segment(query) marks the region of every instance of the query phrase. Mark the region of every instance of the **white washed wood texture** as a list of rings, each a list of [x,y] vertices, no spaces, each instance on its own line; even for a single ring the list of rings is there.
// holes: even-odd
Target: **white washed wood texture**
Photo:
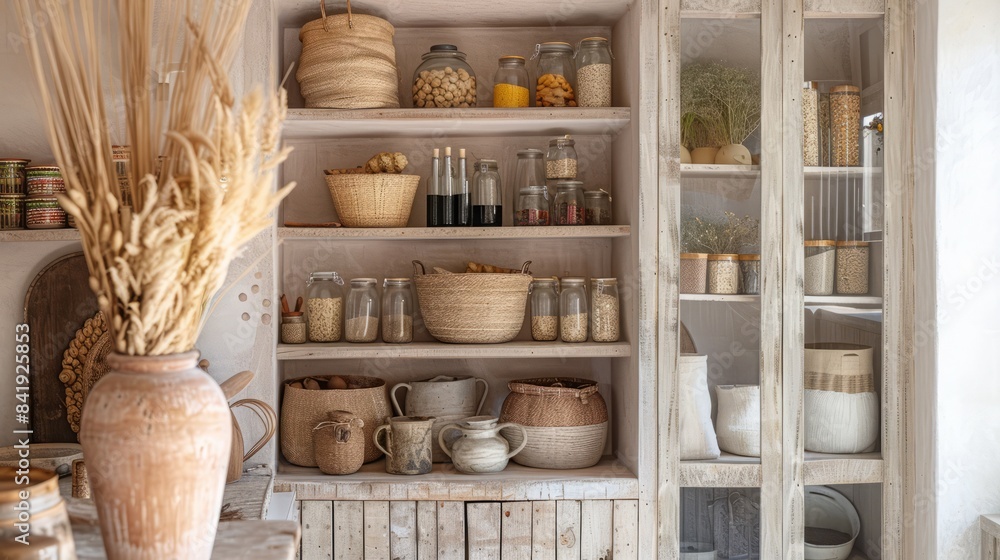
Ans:
[[[467,503],[466,508],[467,537],[468,560],[501,560],[501,504],[494,502],[484,502],[482,503]]]
[[[302,532],[301,555],[302,560],[333,560],[333,504],[329,501],[302,501],[301,506],[301,522]]]
[[[463,560],[466,556],[466,529],[465,506],[464,502],[437,502],[437,532],[438,556],[439,560]]]
[[[532,524],[531,543],[532,547],[531,556],[532,560],[555,560],[557,539],[556,526],[556,515],[557,501],[531,501],[532,509]]]
[[[437,558],[438,547],[437,546],[437,502],[431,501],[418,501],[416,522],[417,530],[417,556],[418,560],[432,560]]]
[[[391,558],[395,560],[418,560],[417,502],[414,501],[395,501],[389,503],[389,547]]]
[[[613,508],[613,560],[628,560],[638,558],[639,551],[638,540],[639,521],[638,502],[631,500],[615,500]]]
[[[386,501],[366,501],[363,508],[364,522],[364,560],[388,560],[390,556],[390,503]]]
[[[501,517],[501,555],[504,560],[531,560],[532,540],[532,509],[531,502],[507,502],[502,504]]]
[[[581,503],[581,558],[588,560],[611,560],[613,549],[613,524],[609,522],[613,517],[613,500],[586,500]]]
[[[364,502],[350,501],[334,501],[334,530],[333,539],[335,560],[362,560],[364,556]]]

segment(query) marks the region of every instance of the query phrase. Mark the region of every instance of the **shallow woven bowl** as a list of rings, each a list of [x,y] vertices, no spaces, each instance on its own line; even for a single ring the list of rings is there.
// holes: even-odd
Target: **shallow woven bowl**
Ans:
[[[405,227],[409,219],[415,195],[419,184],[420,176],[401,174],[341,174],[325,176],[339,220],[345,227]]]

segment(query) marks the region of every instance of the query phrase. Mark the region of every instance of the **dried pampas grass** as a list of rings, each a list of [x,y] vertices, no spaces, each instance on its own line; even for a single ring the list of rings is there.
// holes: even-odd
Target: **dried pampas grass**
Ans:
[[[269,95],[257,89],[237,101],[227,73],[241,40],[250,2],[165,0],[153,1],[109,0],[17,0],[21,24],[45,106],[50,143],[65,178],[67,193],[60,202],[76,220],[91,274],[90,280],[118,352],[133,355],[164,355],[192,350],[205,321],[209,302],[223,285],[228,270],[240,247],[272,223],[270,215],[295,184],[274,191],[275,172],[289,151],[279,146],[280,129],[287,110],[284,90]],[[113,164],[108,110],[123,98],[128,142],[132,147],[130,192],[134,208],[124,207]],[[169,96],[149,78],[169,71],[176,71]],[[109,95],[105,83],[116,63],[120,66],[120,88]]]

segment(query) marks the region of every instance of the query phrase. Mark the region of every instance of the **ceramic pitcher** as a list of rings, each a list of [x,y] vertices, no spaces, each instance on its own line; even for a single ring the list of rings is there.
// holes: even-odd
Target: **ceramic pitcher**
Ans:
[[[478,416],[465,419],[461,424],[449,424],[441,429],[438,442],[444,452],[450,456],[456,469],[461,472],[470,474],[499,472],[505,469],[509,459],[521,451],[527,443],[527,433],[524,427],[513,423],[498,424],[498,418],[486,416]],[[520,444],[514,451],[510,451],[508,441],[498,434],[502,428],[511,428],[520,429],[523,437]],[[461,436],[453,442],[447,441],[450,431],[461,431]]]
[[[407,389],[405,414],[410,416],[427,416],[438,417],[456,415],[467,417],[478,415],[486,400],[489,388],[485,378],[442,376],[426,380],[409,383],[400,383],[394,386],[390,392],[391,400],[398,416],[404,414],[399,405],[396,396],[397,390],[403,386]],[[482,397],[476,402],[476,383],[482,383],[484,388]]]
[[[425,474],[430,472],[432,467],[432,442],[431,438],[434,419],[430,417],[411,417],[402,416],[389,419],[389,423],[378,427],[373,434],[374,445],[386,455],[386,472],[391,474],[412,475]],[[379,442],[381,432],[385,432],[385,447]]]

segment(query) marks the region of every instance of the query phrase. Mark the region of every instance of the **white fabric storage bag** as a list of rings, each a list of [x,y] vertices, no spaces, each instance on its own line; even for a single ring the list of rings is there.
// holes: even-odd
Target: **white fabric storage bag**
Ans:
[[[722,451],[748,457],[760,457],[761,425],[760,420],[761,412],[759,385],[721,385],[716,387],[718,410],[716,429],[719,447]]]
[[[679,395],[679,418],[681,454],[681,460],[701,460],[716,459],[721,455],[711,417],[711,400],[708,388],[707,373],[707,355],[682,354],[678,359],[680,388]]]

